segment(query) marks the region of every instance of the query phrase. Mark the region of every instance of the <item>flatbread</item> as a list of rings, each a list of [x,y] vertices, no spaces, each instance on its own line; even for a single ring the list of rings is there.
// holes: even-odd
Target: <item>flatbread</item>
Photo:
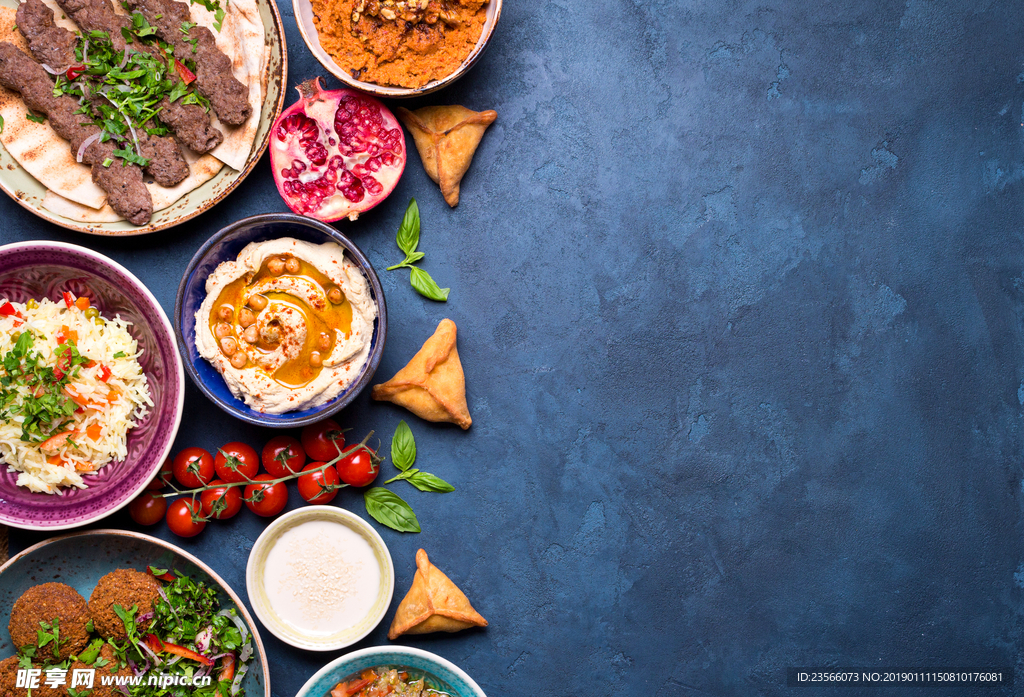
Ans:
[[[265,30],[255,0],[221,0],[221,4],[228,2],[225,16],[220,33],[213,29],[214,14],[197,3],[189,5],[192,21],[209,28],[214,35],[217,47],[232,60],[232,73],[241,83],[249,86],[249,103],[253,110],[247,121],[237,127],[225,126],[214,116],[211,122],[224,133],[224,141],[209,154],[236,170],[243,169],[253,145],[260,120],[262,103],[265,97],[266,71],[270,51],[265,42]]]
[[[78,163],[68,144],[57,136],[47,123],[36,123],[25,118],[28,111],[21,97],[18,93],[0,86],[0,114],[3,118],[4,126],[0,136],[0,142],[21,166],[51,191],[59,191],[64,197],[84,206],[95,209],[101,208],[106,203],[106,193],[93,182],[88,166]],[[28,43],[15,27],[16,9],[0,6],[0,41],[10,42],[29,54]],[[76,31],[75,25],[67,26],[69,20],[61,19],[63,13],[58,10],[56,16],[57,24]],[[56,8],[55,0],[43,0],[50,8]],[[61,147],[52,147],[53,142],[58,142]]]
[[[186,194],[215,176],[224,164],[208,153],[201,156],[186,148],[182,151],[190,170],[190,176],[174,187],[163,187],[153,183],[146,184],[153,200],[154,212],[170,206]],[[73,220],[90,223],[113,222],[124,220],[105,202],[99,210],[82,205],[48,190],[42,202],[43,207],[52,212]]]
[[[153,211],[165,209],[216,175],[224,163],[236,170],[243,169],[253,146],[267,89],[270,50],[256,0],[229,0],[221,32],[213,31],[213,13],[198,5],[190,5],[191,20],[211,28],[218,47],[231,59],[235,77],[249,86],[249,101],[254,111],[245,123],[237,127],[225,126],[210,111],[212,123],[224,133],[224,141],[210,153],[202,156],[182,146],[182,152],[191,169],[190,176],[175,187],[167,188],[147,183],[153,200]],[[48,189],[42,205],[53,213],[81,222],[115,222],[123,219],[106,204],[107,194],[92,181],[89,166],[77,162],[66,141],[57,136],[46,123],[39,124],[24,118],[28,111],[18,93],[0,87],[0,114],[5,122],[0,141],[16,161]],[[10,41],[30,55],[27,42],[15,27],[16,9],[0,7],[0,41]],[[56,24],[72,31],[79,31],[77,25],[67,18],[54,0],[42,1],[55,12]],[[112,3],[115,12],[125,14],[118,1]]]

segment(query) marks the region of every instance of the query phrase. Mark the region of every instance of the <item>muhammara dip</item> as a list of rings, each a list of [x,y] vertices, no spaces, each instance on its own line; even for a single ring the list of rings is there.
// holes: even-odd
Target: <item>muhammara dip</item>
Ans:
[[[311,0],[321,47],[344,69],[356,79],[381,85],[416,88],[452,74],[470,54],[481,36],[486,18],[487,0]]]
[[[206,282],[207,295],[196,315],[197,349],[223,376],[231,392],[251,407],[264,413],[277,414],[320,406],[340,394],[359,376],[369,354],[377,308],[370,295],[368,283],[356,265],[345,257],[343,247],[331,242],[319,245],[288,238],[248,244],[234,261],[222,262]]]

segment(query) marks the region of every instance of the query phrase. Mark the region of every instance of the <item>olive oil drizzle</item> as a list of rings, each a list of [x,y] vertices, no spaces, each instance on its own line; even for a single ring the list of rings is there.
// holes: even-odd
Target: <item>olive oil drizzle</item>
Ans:
[[[290,388],[302,387],[316,378],[324,368],[311,364],[312,352],[319,352],[322,361],[330,355],[336,342],[334,329],[339,329],[347,338],[351,335],[352,307],[346,296],[338,306],[328,302],[323,310],[316,310],[300,298],[283,291],[273,290],[263,294],[271,303],[290,308],[301,316],[307,330],[306,338],[298,355],[282,364],[271,376],[276,381]],[[246,292],[264,279],[277,278],[297,278],[311,281],[326,292],[337,285],[309,262],[299,259],[300,270],[296,273],[283,272],[276,275],[269,270],[268,263],[273,259],[287,258],[276,255],[266,259],[255,274],[241,277],[226,285],[216,299],[209,317],[210,332],[216,337],[215,326],[222,322],[217,311],[224,305],[230,305],[234,310],[230,323],[233,336],[239,344],[239,350],[250,349],[267,355],[276,350],[280,344],[267,342],[261,334],[255,344],[250,344],[242,337],[245,330],[239,323],[239,311],[246,306]],[[326,349],[319,345],[321,333],[330,337]],[[254,315],[259,316],[259,312],[250,307]],[[250,360],[245,367],[253,367]]]

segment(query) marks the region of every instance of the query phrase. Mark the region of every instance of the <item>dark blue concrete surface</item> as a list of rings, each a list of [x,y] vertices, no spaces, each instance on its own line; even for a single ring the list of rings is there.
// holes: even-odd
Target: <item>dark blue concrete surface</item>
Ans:
[[[499,112],[463,185],[460,208],[449,210],[413,155],[394,196],[356,224],[342,224],[383,274],[392,322],[380,376],[390,378],[445,315],[457,321],[474,425],[468,433],[411,420],[423,467],[455,483],[457,492],[441,497],[401,487],[425,528],[419,536],[382,531],[396,561],[399,597],[410,583],[415,550],[422,545],[492,623],[486,630],[408,640],[459,663],[492,695],[776,695],[832,692],[784,686],[786,665],[1021,666],[1024,547],[1021,543],[1024,354],[1024,5],[1007,0],[718,1],[558,0],[545,3],[507,2],[491,48],[466,79],[418,104],[455,103]],[[3,241],[52,237],[86,244],[125,263],[146,282],[169,311],[185,261],[209,234],[243,215],[283,210],[265,162],[218,208],[182,228],[132,241],[81,237],[42,223],[2,200]],[[410,290],[405,272],[382,272],[400,258],[392,238],[410,196],[420,200],[426,269],[453,292],[447,306],[425,302]],[[181,545],[206,559],[242,592],[247,549],[264,524],[244,514]],[[190,388],[179,445],[217,446],[237,437],[258,445],[271,434],[229,420]],[[290,697],[329,656],[292,651],[266,634],[275,696]],[[364,396],[341,416],[358,433],[375,428],[387,438],[404,413]],[[283,5],[293,83],[320,72]],[[936,690],[945,694],[1024,694],[1024,672],[1015,689]],[[336,501],[365,515],[358,497],[345,491]],[[360,645],[386,643],[383,626]],[[17,532],[16,549],[39,538]],[[876,690],[866,694],[914,694],[914,690]]]

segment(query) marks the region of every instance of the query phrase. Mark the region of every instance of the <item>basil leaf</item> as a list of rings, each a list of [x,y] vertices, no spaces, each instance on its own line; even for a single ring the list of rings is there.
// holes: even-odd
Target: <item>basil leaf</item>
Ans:
[[[416,447],[413,435],[410,428],[403,419],[397,426],[392,440],[391,449],[391,458],[394,465],[400,470],[405,471],[409,469],[415,461],[416,455]]]
[[[441,302],[446,302],[451,288],[441,289],[427,272],[413,266],[410,270],[410,282],[414,289],[426,298]]]
[[[413,197],[410,202],[398,231],[396,241],[399,248],[408,256],[413,254],[418,246],[420,230],[420,221],[418,205]]]
[[[424,258],[425,253],[417,251],[407,254],[407,258],[401,263],[406,264],[412,264]]]
[[[408,482],[421,491],[443,493],[451,492],[455,490],[454,486],[432,474],[420,471],[407,478]]]
[[[402,532],[420,532],[421,528],[411,507],[403,500],[392,492],[381,487],[374,487],[364,493],[364,501],[367,512],[380,523],[395,530]]]

